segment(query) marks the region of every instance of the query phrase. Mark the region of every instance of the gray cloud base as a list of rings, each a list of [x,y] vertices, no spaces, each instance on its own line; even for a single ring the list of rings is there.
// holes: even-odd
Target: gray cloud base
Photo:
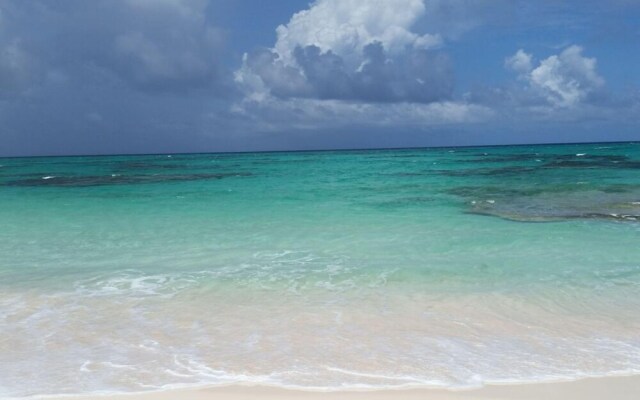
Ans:
[[[85,78],[91,73],[109,73],[140,90],[161,91],[182,91],[194,88],[214,88],[228,78],[220,64],[224,39],[222,31],[214,26],[206,14],[206,1],[175,1],[153,2],[142,0],[60,0],[55,2],[34,0],[3,0],[0,4],[1,15],[0,28],[3,34],[0,43],[3,55],[0,65],[0,82],[15,81],[14,77],[6,77],[27,62],[31,63],[29,82],[22,83],[34,85],[52,71]],[[7,71],[12,66],[14,71]]]
[[[349,69],[343,58],[329,50],[324,53],[318,46],[312,45],[294,48],[293,56],[297,66],[286,65],[275,52],[269,49],[259,49],[247,55],[246,64],[250,71],[258,76],[273,95],[282,98],[307,98],[349,100],[368,102],[408,102],[427,103],[451,99],[453,91],[453,70],[449,57],[441,52],[413,49],[395,58],[389,58],[380,42],[373,42],[363,47],[362,64],[355,69]]]

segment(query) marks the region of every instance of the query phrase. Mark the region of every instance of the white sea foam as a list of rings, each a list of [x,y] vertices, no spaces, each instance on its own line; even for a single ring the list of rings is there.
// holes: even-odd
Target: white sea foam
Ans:
[[[247,383],[310,390],[380,389],[410,387],[470,388],[486,384],[568,380],[586,377],[640,373],[640,345],[632,325],[611,329],[606,320],[552,320],[554,314],[543,311],[549,306],[526,305],[504,296],[457,298],[450,303],[417,293],[410,296],[386,287],[384,296],[373,286],[364,298],[355,290],[341,299],[325,293],[251,297],[244,291],[208,293],[192,282],[198,274],[145,277],[131,271],[113,278],[82,281],[79,291],[57,296],[2,298],[0,309],[13,322],[0,326],[0,334],[13,340],[0,354],[15,351],[13,368],[0,374],[0,386],[6,387],[10,396],[59,393],[60,374],[77,377],[78,393],[101,393],[124,390],[103,382],[129,382],[126,392]],[[55,363],[59,367],[42,376],[40,392],[20,392],[21,375],[44,363]],[[630,279],[637,269],[631,266],[602,273],[601,280]],[[180,303],[164,295],[178,287],[185,294]],[[270,255],[300,261],[301,255],[289,252]],[[378,273],[378,280],[385,281],[394,270]],[[598,336],[588,336],[591,329],[598,331]],[[42,337],[43,328],[53,335]],[[497,323],[501,326],[497,332],[492,329]],[[185,287],[176,282],[190,282]]]
[[[170,297],[183,290],[198,283],[198,279],[208,273],[166,274],[159,274],[147,275],[141,272],[133,270],[128,270],[115,275],[92,278],[80,281],[75,283],[76,292],[84,296],[120,296],[124,295],[132,297],[160,296],[165,297]]]

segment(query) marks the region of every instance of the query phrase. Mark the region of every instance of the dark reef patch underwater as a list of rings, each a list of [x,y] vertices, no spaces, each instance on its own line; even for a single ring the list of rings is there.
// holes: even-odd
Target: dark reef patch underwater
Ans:
[[[474,159],[464,159],[463,163],[495,164],[490,167],[473,168],[439,169],[434,172],[453,178],[479,179],[482,184],[457,186],[446,191],[451,194],[461,197],[465,200],[468,213],[501,217],[508,220],[523,222],[544,222],[583,219],[598,219],[624,221],[640,221],[640,161],[626,154],[589,154],[585,153],[565,154],[536,153],[470,154]],[[612,146],[606,150],[621,151],[620,146]],[[635,144],[629,144],[629,149],[633,148]],[[637,155],[637,149],[631,154]]]
[[[114,174],[110,175],[66,176],[48,176],[36,178],[29,178],[9,181],[7,185],[12,186],[51,187],[83,187],[113,185],[124,185],[178,182],[219,179],[234,177],[243,177],[250,176],[250,173],[242,172],[236,173],[207,173],[185,174],[158,174],[136,175],[122,175]]]
[[[441,196],[453,196],[462,202],[456,202],[466,213],[500,217],[511,221],[540,222],[585,219],[596,219],[635,222],[640,220],[640,143],[620,143],[607,145],[526,146],[444,149],[361,150],[293,153],[204,154],[165,156],[79,157],[4,159],[0,171],[0,186],[32,188],[74,188],[127,185],[135,188],[139,185],[207,181],[211,182],[233,178],[254,177],[260,182],[273,182],[272,190],[299,185],[290,198],[347,200],[393,212],[409,209],[433,207]]]
[[[515,221],[528,222],[544,222],[577,219],[601,219],[625,221],[640,221],[640,190],[634,195],[616,195],[604,192],[593,191],[589,192],[567,193],[563,195],[545,193],[533,196],[507,197],[496,200],[471,200],[468,212],[476,214],[495,216]]]

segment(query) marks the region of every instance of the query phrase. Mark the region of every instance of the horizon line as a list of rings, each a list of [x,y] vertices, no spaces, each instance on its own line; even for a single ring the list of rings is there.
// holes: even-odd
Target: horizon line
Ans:
[[[323,152],[375,151],[409,150],[432,149],[463,148],[513,147],[533,146],[595,144],[639,144],[640,140],[623,140],[586,142],[553,142],[531,143],[503,144],[460,145],[416,146],[353,148],[330,148],[287,150],[270,150],[236,151],[173,152],[155,153],[131,153],[93,154],[40,155],[0,156],[0,159],[31,158],[52,158],[75,157],[98,157],[141,156],[196,155],[217,154],[221,155],[234,154],[275,153],[300,153]]]

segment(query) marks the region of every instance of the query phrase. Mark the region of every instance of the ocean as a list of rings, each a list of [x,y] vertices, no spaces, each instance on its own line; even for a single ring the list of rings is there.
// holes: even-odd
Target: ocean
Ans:
[[[223,154],[16,158],[0,158],[0,398],[18,398],[47,395],[136,392],[175,388],[248,383],[315,390],[378,389],[404,387],[472,388],[487,384],[570,380],[588,377],[640,374],[640,143]]]

